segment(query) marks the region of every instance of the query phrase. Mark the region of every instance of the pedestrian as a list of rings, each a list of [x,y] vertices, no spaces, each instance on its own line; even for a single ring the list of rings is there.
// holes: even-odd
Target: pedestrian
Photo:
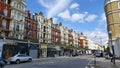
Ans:
[[[103,57],[103,53],[101,51],[100,56],[101,57]]]
[[[111,53],[109,53],[109,56],[111,60],[112,63],[113,61],[113,54]]]

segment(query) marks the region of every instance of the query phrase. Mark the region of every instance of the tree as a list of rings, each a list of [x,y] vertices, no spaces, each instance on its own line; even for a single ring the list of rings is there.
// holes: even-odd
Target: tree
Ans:
[[[36,39],[34,37],[30,36],[29,39],[31,42],[36,42]]]
[[[110,47],[108,45],[107,48],[103,51],[109,54],[110,52]]]

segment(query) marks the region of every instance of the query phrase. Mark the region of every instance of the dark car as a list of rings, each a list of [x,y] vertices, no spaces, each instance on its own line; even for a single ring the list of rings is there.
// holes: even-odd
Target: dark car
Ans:
[[[3,66],[8,62],[2,58],[0,58],[0,68],[1,68],[5,67]]]
[[[96,58],[97,57],[100,57],[101,56],[100,53],[95,53]]]

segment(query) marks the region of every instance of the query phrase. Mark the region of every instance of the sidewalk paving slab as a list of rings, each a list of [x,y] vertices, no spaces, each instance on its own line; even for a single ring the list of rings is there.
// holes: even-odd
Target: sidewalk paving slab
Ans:
[[[97,57],[96,62],[98,62],[98,66],[93,68],[120,68],[120,60],[116,60],[116,62],[115,60],[116,64],[113,64],[110,60],[109,58],[109,60],[104,58],[98,58]]]

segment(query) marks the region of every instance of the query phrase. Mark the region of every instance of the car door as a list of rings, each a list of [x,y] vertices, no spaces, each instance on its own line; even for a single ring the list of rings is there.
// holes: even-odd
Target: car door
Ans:
[[[26,55],[23,54],[22,57],[23,61],[26,61]]]
[[[20,55],[19,56],[20,61],[24,61],[24,55],[22,54]]]
[[[26,55],[24,55],[24,61],[27,61],[28,60]]]

